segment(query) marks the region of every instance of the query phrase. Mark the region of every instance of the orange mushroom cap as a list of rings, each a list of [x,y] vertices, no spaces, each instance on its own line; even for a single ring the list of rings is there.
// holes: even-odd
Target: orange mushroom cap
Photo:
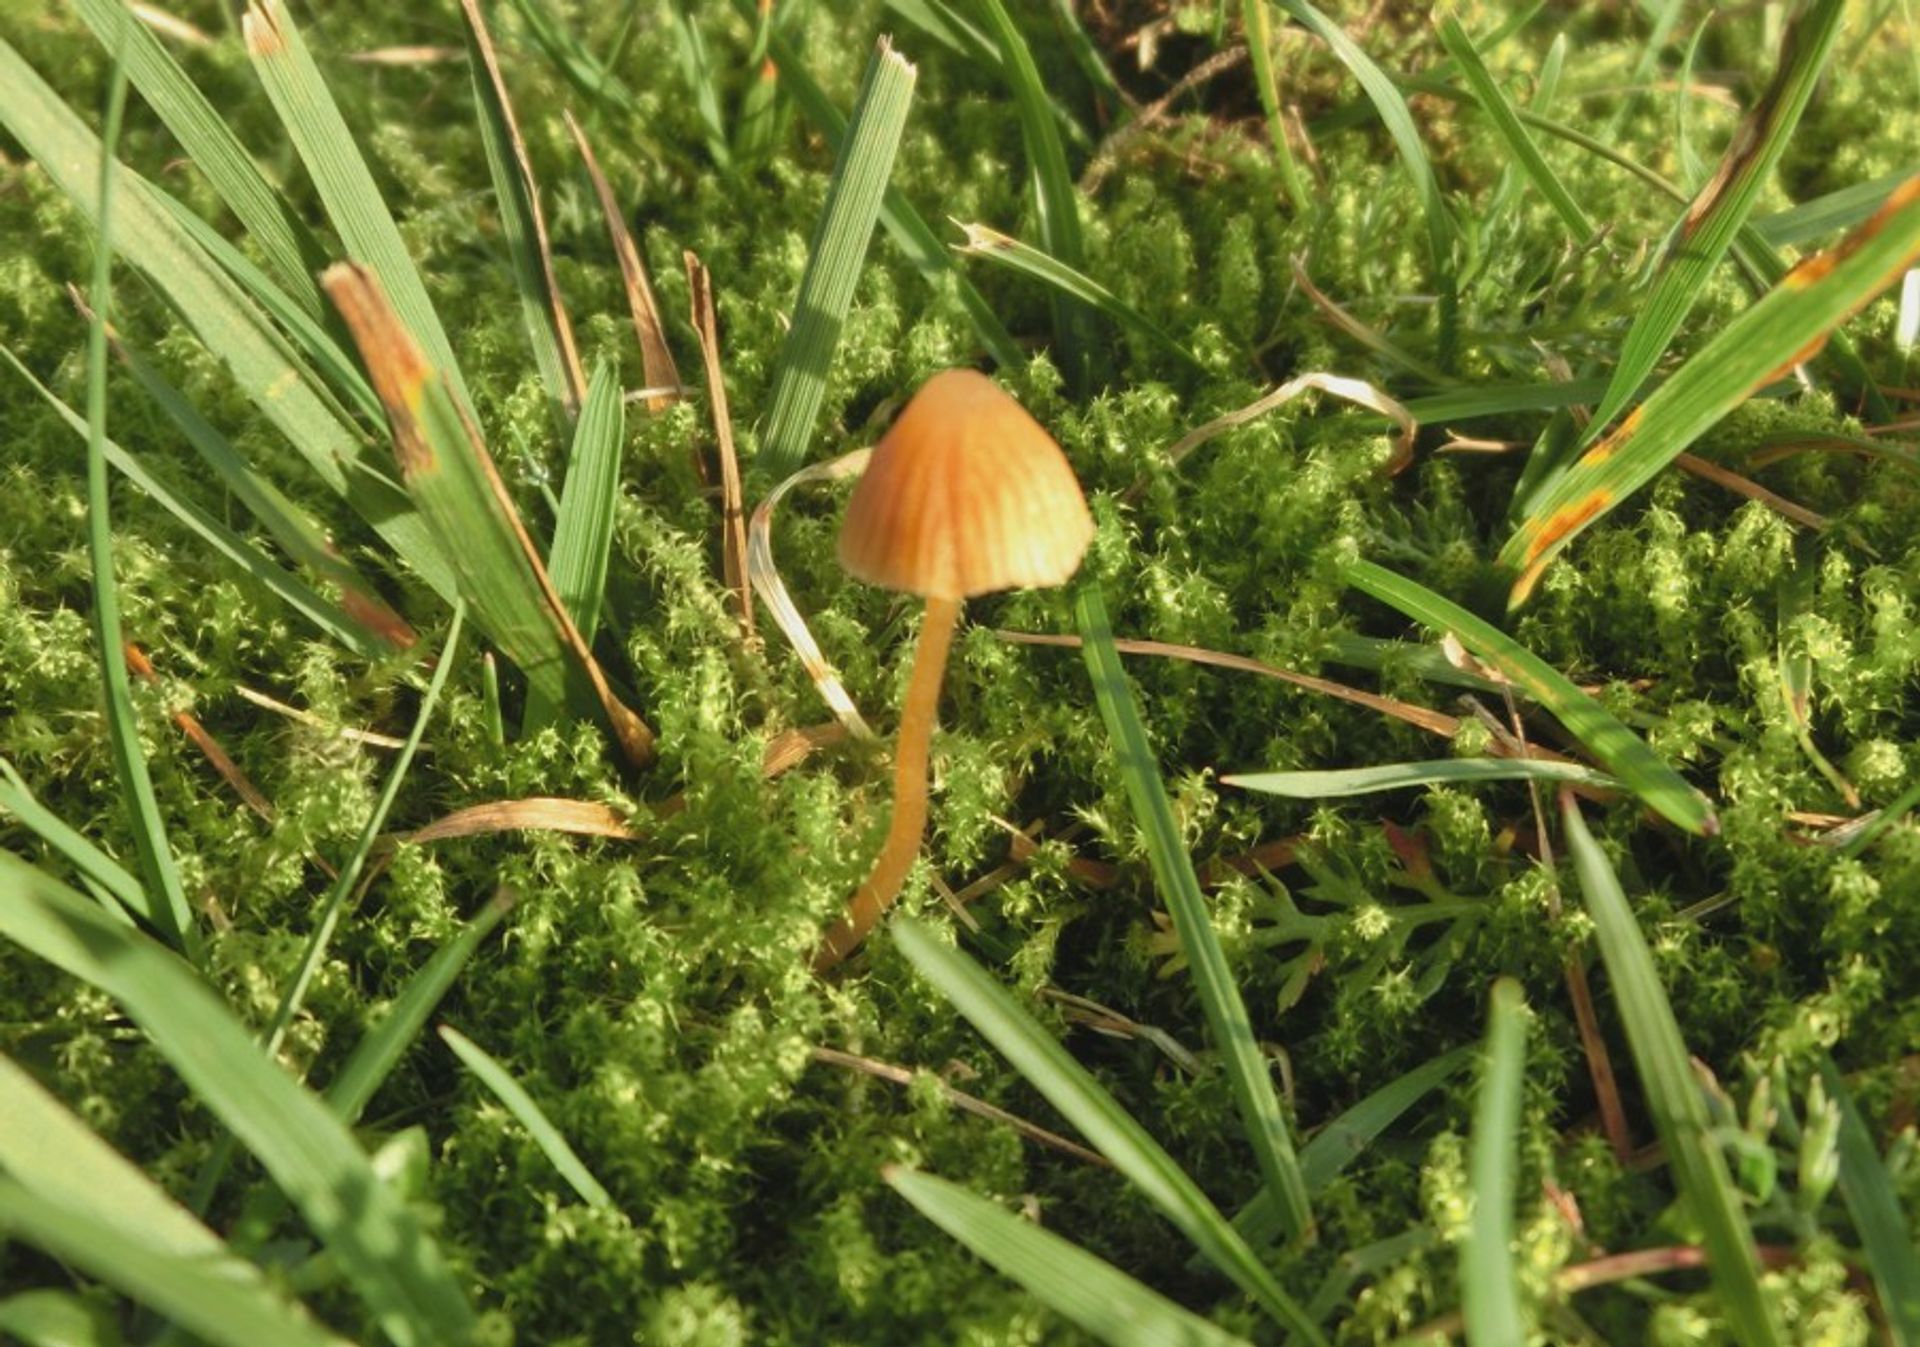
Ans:
[[[1059,444],[1012,398],[984,375],[968,369],[940,372],[924,383],[877,445],[852,494],[839,538],[838,555],[844,570],[867,583],[932,598],[961,599],[1002,589],[1059,586],[1073,575],[1095,531],[1082,490]]]

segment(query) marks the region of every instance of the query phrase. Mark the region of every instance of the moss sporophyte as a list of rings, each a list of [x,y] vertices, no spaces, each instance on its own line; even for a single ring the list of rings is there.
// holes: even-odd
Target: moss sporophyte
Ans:
[[[986,376],[971,370],[950,370],[928,379],[879,443],[850,500],[837,547],[840,564],[865,582],[926,597],[927,603],[896,746],[894,809],[880,854],[840,921],[827,933],[813,963],[818,972],[833,968],[851,952],[892,905],[918,852],[926,818],[928,750],[946,659],[961,604],[968,597],[1006,589],[1058,586],[1074,574],[1095,530],[1082,490],[1060,446],[1024,409]]]

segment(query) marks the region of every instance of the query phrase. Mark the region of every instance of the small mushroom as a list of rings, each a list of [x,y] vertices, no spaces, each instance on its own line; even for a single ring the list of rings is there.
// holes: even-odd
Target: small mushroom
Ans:
[[[831,969],[855,949],[895,900],[919,850],[927,813],[929,743],[948,651],[963,600],[1000,589],[1060,586],[1075,572],[1095,530],[1082,490],[1060,446],[1024,409],[986,376],[968,369],[937,374],[924,383],[877,446],[850,499],[837,552],[843,569],[865,582],[926,597],[927,602],[896,745],[893,811],[883,848],[844,916],[827,934],[813,964],[816,971]]]

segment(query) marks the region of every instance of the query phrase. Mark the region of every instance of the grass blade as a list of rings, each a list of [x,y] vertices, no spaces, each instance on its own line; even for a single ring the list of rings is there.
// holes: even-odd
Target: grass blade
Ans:
[[[1185,847],[1112,635],[1101,596],[1093,585],[1081,588],[1076,605],[1085,661],[1119,764],[1135,820],[1145,837],[1157,886],[1173,918],[1181,949],[1188,961],[1214,1044],[1224,1063],[1241,1120],[1264,1183],[1273,1192],[1290,1238],[1312,1230],[1310,1203],[1268,1066],[1213,928],[1199,882]]]
[[[682,253],[688,283],[691,321],[700,346],[720,472],[721,544],[724,583],[735,598],[743,637],[749,641],[755,640],[753,605],[749,586],[747,541],[744,516],[744,495],[726,388],[711,274],[691,250]]]
[[[461,0],[469,58],[483,146],[498,203],[503,234],[510,254],[534,360],[565,425],[572,422],[587,387],[568,314],[555,276],[538,186],[479,0]]]
[[[97,1306],[81,1298],[80,1294],[49,1290],[32,1290],[14,1294],[0,1301],[0,1335],[11,1335],[26,1347],[122,1347],[123,1340],[116,1326]]]
[[[402,491],[368,461],[363,440],[318,391],[261,311],[239,291],[191,233],[168,211],[164,194],[122,167],[119,174],[122,188],[111,225],[115,248],[165,296],[263,414],[282,431],[325,485],[346,498],[426,583],[450,600],[457,594],[453,574]],[[99,141],[5,40],[0,38],[0,120],[88,221],[97,223],[98,201],[93,188],[103,158]]]
[[[126,87],[124,69],[116,63],[108,99],[101,164],[87,357],[86,405],[88,537],[93,599],[92,622],[103,675],[110,745],[116,778],[130,816],[137,861],[152,902],[146,915],[167,939],[198,961],[201,942],[167,837],[140,740],[127,669],[121,654],[124,644],[113,563],[108,493],[106,439],[107,322],[111,300],[112,216],[117,164],[111,159],[124,110]]]
[[[1484,1066],[1475,1101],[1468,1179],[1473,1200],[1469,1229],[1460,1249],[1459,1267],[1465,1335],[1470,1347],[1506,1347],[1526,1341],[1527,1327],[1521,1308],[1512,1248],[1519,1126],[1523,1092],[1528,1011],[1521,986],[1509,977],[1495,982],[1491,997]]]
[[[1620,781],[1578,764],[1532,759],[1461,758],[1400,763],[1361,768],[1318,771],[1289,771],[1221,776],[1220,784],[1288,798],[1303,799],[1337,798],[1426,785],[1521,780],[1573,784],[1600,789],[1620,789]]]
[[[590,177],[619,265],[642,358],[643,378],[651,391],[647,399],[648,410],[658,413],[678,399],[681,380],[665,335],[664,325],[643,262],[627,227],[622,210],[586,136],[569,111],[562,114]]]
[[[138,915],[154,923],[150,900],[138,880],[81,833],[74,829],[36,799],[11,763],[0,757],[0,811],[7,813],[69,862],[98,895],[110,896],[126,914]],[[103,901],[103,905],[109,912],[117,910]]]
[[[1920,1347],[1920,1252],[1899,1202],[1898,1189],[1832,1060],[1823,1058],[1820,1070],[1828,1095],[1837,1105],[1841,1120],[1838,1141],[1840,1191],[1861,1241],[1893,1347]]]
[[[1565,224],[1571,241],[1578,245],[1592,237],[1595,226],[1546,162],[1510,102],[1485,65],[1467,33],[1456,18],[1449,16],[1440,23],[1438,33],[1443,44],[1459,65],[1475,97],[1511,151],[1515,162]]]
[[[1842,16],[1845,0],[1812,0],[1786,35],[1775,80],[1735,136],[1713,178],[1690,205],[1672,239],[1653,292],[1638,307],[1607,392],[1595,410],[1586,436],[1590,442],[1607,429],[1653,370],[1746,221],[1759,194],[1786,147],[1827,62]]]
[[[1269,135],[1282,184],[1295,214],[1304,216],[1311,212],[1311,201],[1289,140],[1272,53],[1272,23],[1267,0],[1243,0],[1242,18],[1255,84],[1268,125]]]
[[[1114,1347],[1244,1347],[1244,1340],[1185,1310],[1103,1260],[955,1184],[912,1170],[892,1165],[882,1172],[888,1184],[928,1219],[1068,1321]]]
[[[1656,812],[1687,831],[1710,835],[1718,831],[1718,821],[1708,800],[1660,757],[1642,739],[1565,676],[1493,626],[1423,586],[1369,562],[1350,563],[1344,570],[1349,583],[1424,625],[1437,636],[1453,633],[1470,652],[1489,664],[1563,724],[1617,779]]]
[[[1589,832],[1575,800],[1563,791],[1560,798],[1567,844],[1651,1114],[1679,1190],[1703,1235],[1713,1282],[1734,1337],[1744,1347],[1784,1347],[1786,1338],[1777,1315],[1760,1285],[1758,1254],[1722,1151],[1712,1135],[1711,1120],[1690,1065],[1688,1054],[1647,944],[1609,862]]]
[[[10,1176],[0,1176],[0,1230],[31,1244],[151,1306],[204,1341],[220,1347],[256,1347],[264,1342],[289,1347],[344,1347],[344,1343],[265,1291],[236,1285],[231,1268],[239,1259],[210,1260],[204,1255],[190,1257],[159,1250],[118,1225],[43,1198]]]
[[[1474,1050],[1464,1046],[1435,1058],[1399,1077],[1365,1097],[1320,1130],[1300,1149],[1300,1163],[1303,1179],[1311,1196],[1323,1192],[1371,1143],[1411,1107],[1471,1062]],[[1242,1236],[1257,1247],[1273,1242],[1284,1233],[1279,1211],[1269,1191],[1263,1188],[1234,1215],[1233,1224]]]
[[[72,0],[75,11],[107,51],[123,60],[130,81],[256,242],[280,285],[306,315],[317,318],[323,310],[314,277],[324,258],[319,244],[263,173],[222,116],[144,23],[138,21],[124,0]]]
[[[419,1219],[379,1178],[343,1124],[261,1052],[235,1016],[185,964],[139,932],[115,924],[87,902],[10,854],[0,851],[0,934],[117,1000],[201,1102],[235,1134],[298,1207],[390,1337],[403,1347],[458,1338],[472,1330],[472,1314],[457,1282]]]
[[[1279,1286],[1260,1259],[1178,1165],[1099,1083],[972,960],[943,944],[911,918],[896,918],[889,927],[892,937],[913,964],[1035,1088],[1223,1273],[1305,1340],[1326,1347],[1326,1339]]]
[[[1440,191],[1438,180],[1406,101],[1392,79],[1341,28],[1306,0],[1271,0],[1327,44],[1358,81],[1380,117],[1396,147],[1423,204],[1431,269],[1439,295],[1438,351],[1443,370],[1452,366],[1456,338],[1458,299],[1454,247],[1457,230]]]
[[[1800,246],[1856,226],[1880,209],[1894,190],[1920,171],[1920,164],[1893,174],[1845,187],[1774,214],[1750,220],[1750,230],[1759,240],[1773,248]]]
[[[813,237],[787,334],[775,363],[763,449],[767,469],[778,479],[789,475],[803,463],[826,389],[828,373],[867,251],[906,120],[917,71],[882,38],[869,62],[839,152],[823,211]]]
[[[1158,343],[1196,369],[1201,363],[1183,344],[1100,283],[1069,266],[1057,258],[985,225],[961,224],[967,240],[957,249],[965,256],[980,257],[1038,281]]]
[[[1807,258],[1759,301],[1734,320],[1540,494],[1500,554],[1500,563],[1517,573],[1509,605],[1523,604],[1546,566],[1568,542],[1659,473],[1698,438],[1754,392],[1818,353],[1830,333],[1894,282],[1920,257],[1920,176],[1895,191],[1877,214],[1833,250]]]
[[[709,153],[715,165],[725,174],[732,174],[732,156],[713,63],[707,50],[704,36],[685,0],[668,0],[668,9],[673,26],[676,50],[682,74],[697,111]]]
[[[323,275],[322,286],[342,312],[386,408],[402,478],[453,565],[482,630],[519,666],[534,691],[554,704],[596,705],[631,762],[642,765],[653,756],[653,731],[618,698],[572,621],[476,429],[406,332],[369,270],[344,263]]]
[[[410,335],[424,348],[463,406],[473,405],[450,342],[433,307],[423,281],[336,102],[282,0],[248,0],[242,26],[249,58],[350,257],[375,273]]]
[[[590,1207],[613,1208],[612,1198],[524,1088],[490,1055],[448,1025],[439,1026],[437,1033],[463,1064],[529,1132],[533,1140],[575,1191]]]
[[[1001,57],[999,73],[1006,83],[1021,127],[1040,238],[1044,252],[1076,272],[1085,272],[1087,261],[1077,191],[1044,84],[1030,50],[1001,0],[980,0],[980,8]],[[1085,391],[1093,375],[1093,354],[1086,328],[1084,306],[1060,291],[1049,296],[1060,366],[1070,389]]]
[[[324,1095],[329,1108],[345,1123],[354,1124],[410,1045],[416,1040],[432,1013],[479,946],[513,908],[513,896],[503,891],[495,896],[458,934],[438,949],[412,978],[376,1025],[361,1038]]]
[[[900,190],[890,186],[883,195],[880,218],[896,245],[928,282],[942,292],[950,288],[966,312],[981,346],[1004,368],[1021,368],[1027,358],[983,296],[956,269],[949,251]],[[777,65],[782,82],[805,117],[837,153],[845,140],[848,122],[812,78],[798,54],[776,25],[768,34],[769,49]],[[748,0],[735,0],[743,9]]]

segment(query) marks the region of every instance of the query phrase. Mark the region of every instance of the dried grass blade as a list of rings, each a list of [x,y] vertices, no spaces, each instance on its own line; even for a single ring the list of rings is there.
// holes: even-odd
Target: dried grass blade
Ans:
[[[700,343],[721,472],[723,578],[728,589],[735,594],[744,637],[754,640],[754,615],[749,585],[742,487],[721,360],[711,276],[695,254],[689,251],[683,255],[689,286],[692,323]]]
[[[555,403],[563,410],[562,423],[576,416],[587,387],[571,324],[555,273],[538,184],[479,0],[462,0],[476,101],[479,105],[482,137],[499,207],[504,236],[509,248],[535,359]]]
[[[557,704],[569,704],[571,694],[598,708],[631,763],[642,766],[654,756],[654,732],[619,699],[568,613],[476,429],[402,325],[371,270],[349,263],[330,268],[321,284],[341,312],[387,410],[400,471],[415,502],[438,536],[484,631],[520,668],[532,687]]]
[[[646,399],[649,411],[659,413],[680,397],[681,380],[665,335],[664,324],[643,263],[626,224],[623,212],[586,136],[570,111],[562,113],[593,185],[619,265],[642,360],[643,376],[650,391]]]
[[[1577,535],[1658,474],[1712,426],[1761,387],[1818,353],[1830,333],[1893,283],[1920,257],[1920,176],[1893,192],[1882,210],[1835,249],[1805,259],[1770,292],[1732,322],[1541,492],[1500,554],[1500,562],[1516,574],[1509,605],[1523,604],[1546,566]]]
[[[546,831],[627,841],[636,840],[640,835],[611,807],[596,802],[555,797],[530,797],[521,799],[489,802],[459,809],[409,833],[400,835],[397,839],[411,845],[423,845],[440,841],[505,832]]]
[[[276,817],[272,804],[197,718],[183,709],[172,712],[171,719],[209,762],[216,772],[253,812],[270,822]],[[129,669],[148,684],[158,685],[158,676],[146,654],[137,644],[127,642],[124,653]]]
[[[1412,463],[1419,425],[1407,406],[1366,381],[1327,373],[1313,372],[1294,377],[1247,406],[1228,412],[1187,433],[1166,452],[1169,467],[1177,467],[1190,453],[1224,432],[1248,424],[1310,390],[1316,390],[1372,410],[1392,420],[1399,428],[1393,455],[1384,468],[1385,475],[1396,476]]]
[[[823,653],[781,579],[772,551],[771,532],[773,513],[780,500],[794,487],[817,481],[831,481],[858,475],[865,467],[871,451],[862,449],[804,468],[779,483],[754,510],[748,527],[747,568],[752,590],[768,608],[777,626],[789,641],[824,701],[854,739],[872,742],[876,736],[854,704],[835,668]]]
[[[918,72],[882,37],[869,62],[840,147],[826,201],[812,239],[788,330],[774,367],[762,448],[769,473],[782,478],[803,464],[826,391],[828,372],[870,243],[909,110]]]

